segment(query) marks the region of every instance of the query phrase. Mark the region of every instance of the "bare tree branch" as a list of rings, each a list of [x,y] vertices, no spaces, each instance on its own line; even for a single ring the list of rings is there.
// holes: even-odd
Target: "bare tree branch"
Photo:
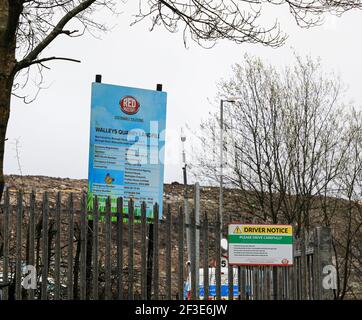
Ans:
[[[96,0],[86,0],[81,2],[71,10],[65,14],[55,26],[53,30],[36,46],[33,50],[20,61],[15,65],[14,72],[17,72],[24,68],[28,67],[51,42],[59,35],[63,33],[69,35],[72,33],[63,30],[64,26],[73,18],[86,9],[92,5]]]
[[[36,63],[43,64],[45,62],[51,61],[54,60],[58,60],[69,61],[79,63],[82,61],[76,59],[61,57],[55,57],[55,56],[53,57],[42,58],[40,59],[31,61],[31,62],[23,68],[28,67],[34,64],[38,64]]]

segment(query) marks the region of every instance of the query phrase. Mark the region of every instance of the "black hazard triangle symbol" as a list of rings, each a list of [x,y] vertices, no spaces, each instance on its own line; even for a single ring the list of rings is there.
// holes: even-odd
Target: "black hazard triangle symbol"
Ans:
[[[236,234],[241,234],[242,232],[240,228],[238,227],[240,226],[236,226],[236,228],[235,228],[233,233]]]

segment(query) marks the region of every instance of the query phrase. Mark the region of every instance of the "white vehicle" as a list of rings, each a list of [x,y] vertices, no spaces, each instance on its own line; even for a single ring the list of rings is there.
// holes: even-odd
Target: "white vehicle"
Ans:
[[[212,300],[216,298],[216,278],[215,276],[216,272],[216,268],[209,268],[209,295],[205,298],[208,300]],[[221,267],[221,298],[225,300],[228,299],[228,267]],[[199,272],[199,299],[205,299],[204,294],[204,269],[200,267]],[[235,300],[238,296],[238,275],[237,268],[233,268],[233,294]],[[191,273],[189,273],[184,289],[184,298],[189,300],[191,295]]]

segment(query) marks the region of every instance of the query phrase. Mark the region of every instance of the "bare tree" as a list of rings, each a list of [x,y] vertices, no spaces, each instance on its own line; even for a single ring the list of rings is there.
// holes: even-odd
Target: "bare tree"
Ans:
[[[338,210],[334,210],[334,206],[330,207],[326,223],[333,226],[334,231],[333,244],[337,274],[337,287],[335,294],[335,299],[343,299],[349,294],[354,294],[355,289],[360,291],[362,287],[353,288],[353,283],[360,284],[362,258],[360,249],[362,230],[362,208],[360,203],[362,186],[361,182],[362,176],[362,115],[361,111],[357,112],[353,107],[346,112],[346,129],[344,134],[340,138],[346,146],[346,151],[335,183],[338,187],[338,197],[339,199]]]
[[[348,294],[354,293],[352,284],[360,282],[362,256],[360,248],[360,240],[362,236],[362,208],[360,203],[362,187],[362,154],[361,143],[362,113],[346,107],[340,97],[343,87],[338,77],[323,72],[319,61],[297,57],[295,66],[286,68],[283,72],[265,64],[259,59],[246,56],[244,65],[235,65],[233,78],[220,83],[218,99],[237,95],[239,100],[225,109],[225,131],[224,151],[227,161],[224,165],[226,184],[240,189],[243,208],[255,218],[264,223],[286,223],[296,225],[295,233],[303,238],[309,231],[310,227],[319,224],[330,226],[333,230],[333,244],[338,283],[334,298],[343,299]],[[201,126],[201,141],[204,148],[197,158],[196,174],[206,176],[212,181],[219,181],[219,157],[214,145],[219,145],[219,114],[212,114]],[[301,245],[302,259],[306,249]]]
[[[328,187],[336,176],[344,151],[335,130],[342,125],[339,121],[339,107],[337,99],[340,92],[339,80],[331,75],[325,75],[321,70],[320,64],[308,58],[304,60],[297,57],[295,67],[278,72],[274,67],[264,65],[260,59],[245,57],[245,66],[234,66],[234,78],[220,84],[220,97],[239,96],[239,100],[225,109],[226,129],[225,153],[227,157],[226,172],[226,182],[243,190],[246,208],[256,217],[263,221],[296,223],[298,233],[303,225],[308,229],[310,216],[316,196]],[[200,158],[200,168],[206,176],[218,181],[218,161],[214,150],[206,149]],[[203,127],[202,138],[205,146],[207,139],[218,142],[218,115],[213,115]]]
[[[16,81],[23,71],[25,74],[25,85],[29,76],[29,68],[35,68],[36,72],[40,72],[51,61],[57,60],[78,61],[67,57],[51,56],[45,56],[44,51],[54,40],[63,36],[72,37],[80,36],[86,31],[106,29],[105,25],[95,21],[93,13],[106,8],[114,12],[117,2],[112,0],[0,0],[0,198],[4,187],[3,165],[4,147],[7,126],[10,113],[10,104],[11,94],[24,83]],[[285,35],[280,32],[278,21],[269,26],[263,26],[261,19],[262,10],[267,3],[259,0],[182,0],[178,1],[162,0],[148,0],[140,3],[135,22],[148,18],[152,20],[152,28],[158,25],[162,25],[171,32],[175,32],[182,27],[185,39],[189,35],[195,41],[201,44],[208,43],[212,44],[219,39],[227,39],[240,43],[248,42],[272,46],[280,46],[285,39]],[[332,0],[327,2],[319,0],[295,0],[287,1],[271,0],[269,4],[277,5],[286,4],[300,26],[306,27],[321,24],[324,12],[331,12],[338,15],[349,10],[362,7],[360,0],[346,1]]]

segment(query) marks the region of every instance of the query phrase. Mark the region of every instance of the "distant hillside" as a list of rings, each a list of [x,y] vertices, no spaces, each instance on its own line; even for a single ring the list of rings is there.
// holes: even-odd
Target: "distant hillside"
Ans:
[[[50,196],[50,202],[53,202],[55,198],[53,195],[60,191],[63,195],[74,193],[75,197],[79,199],[82,192],[87,192],[87,179],[77,179],[61,178],[42,176],[30,176],[8,175],[5,176],[6,186],[10,193],[14,193],[18,190],[22,190],[26,193],[31,193],[33,189],[37,195],[37,200],[40,201],[43,193],[48,192]],[[240,191],[236,189],[229,189],[225,188],[223,193],[224,199],[224,215],[231,216],[234,220],[248,217],[246,210],[240,205]],[[201,214],[208,213],[209,217],[215,217],[219,207],[219,187],[201,186],[200,190],[201,206]],[[164,184],[164,195],[163,197],[165,202],[170,202],[174,212],[176,212],[178,207],[183,204],[184,194],[184,186],[176,182],[169,184]],[[187,185],[187,192],[191,206],[193,203],[194,189],[194,185]]]

